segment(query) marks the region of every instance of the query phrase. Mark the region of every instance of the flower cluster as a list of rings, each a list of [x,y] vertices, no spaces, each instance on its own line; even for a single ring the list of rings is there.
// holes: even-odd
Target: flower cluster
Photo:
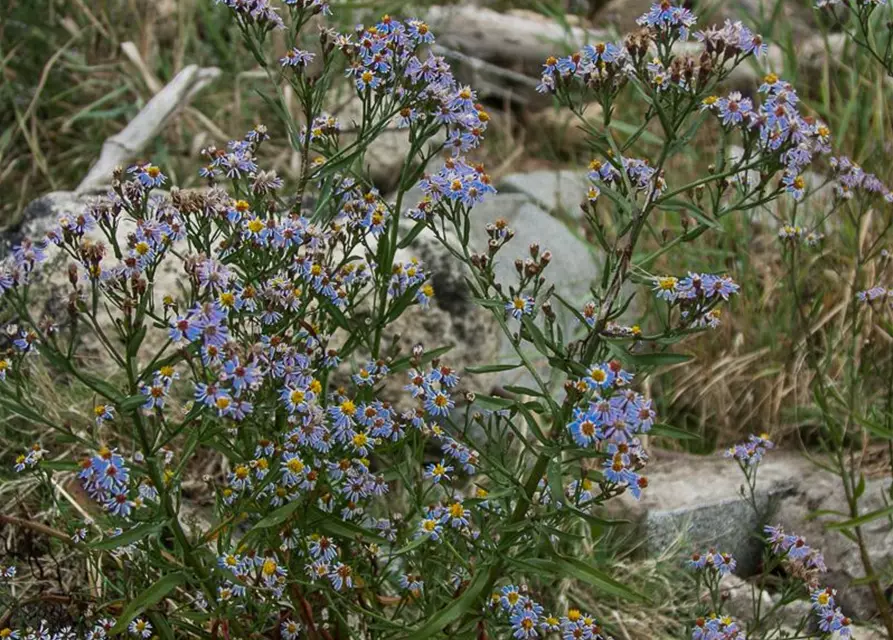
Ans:
[[[690,567],[696,570],[715,571],[718,575],[723,576],[734,572],[737,565],[736,561],[730,554],[719,552],[714,549],[710,549],[705,553],[693,553],[689,561]]]
[[[879,196],[887,203],[893,203],[893,193],[876,175],[866,172],[857,164],[847,157],[831,157],[830,164],[834,179],[834,190],[837,197],[844,200],[848,200],[858,193]]]
[[[743,640],[747,637],[744,628],[737,622],[728,616],[720,616],[713,614],[705,618],[698,618],[695,623],[691,638],[694,640]]]
[[[549,57],[545,62],[538,91],[566,96],[573,82],[578,82],[585,88],[593,90],[602,104],[610,104],[619,89],[631,80],[642,83],[658,94],[696,96],[749,57],[763,55],[768,48],[760,35],[754,33],[740,22],[727,21],[722,27],[712,27],[694,34],[702,49],[701,55],[672,55],[673,45],[689,38],[697,18],[692,12],[667,0],[661,0],[637,20],[643,29],[616,43],[599,43],[588,45],[578,52],[562,58]]]
[[[649,202],[663,193],[667,187],[662,174],[651,167],[647,161],[633,158],[621,157],[616,166],[612,160],[603,161],[596,159],[590,161],[588,177],[594,183],[587,193],[587,199],[591,202],[595,202],[600,196],[599,184],[612,188],[626,195],[634,196],[643,193],[645,201]],[[627,184],[630,190],[627,194]]]
[[[873,8],[887,4],[887,0],[855,0],[855,5],[859,8]],[[834,7],[842,4],[843,0],[815,0],[814,6],[819,9]],[[847,1],[845,4],[850,5]]]
[[[93,499],[101,503],[111,514],[125,518],[129,516],[135,504],[129,497],[130,471],[123,457],[113,449],[102,447],[92,457],[86,458],[82,461],[79,477],[84,488]]]
[[[893,309],[893,289],[889,289],[882,286],[876,286],[867,290],[861,291],[857,293],[857,299],[861,302],[870,304],[877,302],[883,303],[888,302],[889,306]]]
[[[844,615],[835,600],[836,591],[829,587],[821,589],[816,589],[810,595],[813,610],[816,616],[819,629],[825,633],[833,633],[842,638],[850,638],[853,632],[850,618]]]
[[[22,631],[6,628],[0,629],[0,638],[7,640],[78,640],[83,637],[87,640],[103,640],[111,637],[110,632],[115,624],[115,620],[110,618],[101,618],[96,623],[89,627],[85,634],[81,635],[73,627],[68,626],[55,630],[51,628],[46,620],[42,620],[37,629],[29,627]],[[137,637],[149,638],[150,634]],[[148,626],[151,630],[151,624],[145,622]]]
[[[27,469],[32,468],[38,465],[42,459],[46,456],[47,452],[39,443],[35,443],[24,453],[18,455],[15,460],[14,469],[17,472],[22,472]]]
[[[769,438],[768,434],[763,433],[759,435],[751,434],[746,441],[737,444],[727,450],[724,455],[728,458],[733,458],[743,465],[752,466],[759,464],[766,452],[776,446]]]
[[[730,296],[738,293],[740,286],[728,276],[718,276],[710,274],[690,273],[682,279],[674,276],[661,276],[653,278],[653,289],[656,293],[656,297],[671,304],[678,304],[681,309],[681,317],[687,322],[696,327],[716,327],[720,324],[721,312],[716,305],[721,301],[728,301]]]
[[[802,577],[812,576],[816,573],[823,573],[826,569],[823,556],[819,550],[809,546],[801,536],[786,534],[780,526],[774,526],[768,525],[763,529],[774,553],[784,558],[794,569],[798,570],[798,574]]]
[[[488,195],[497,192],[490,182],[490,177],[486,174],[482,165],[470,165],[460,158],[453,158],[446,161],[441,169],[435,174],[427,175],[420,181],[419,186],[424,194],[424,198],[417,206],[406,213],[413,220],[425,220],[430,218],[437,203],[444,203],[450,212],[454,212],[459,205],[469,208],[480,202]]]
[[[798,225],[793,225],[785,224],[778,230],[778,236],[780,240],[794,245],[804,241],[808,247],[815,247],[819,245],[824,238],[824,234],[816,231],[809,231]]]
[[[444,59],[429,53],[423,60],[416,55],[420,47],[433,43],[434,37],[427,25],[419,20],[409,20],[403,23],[386,16],[377,25],[368,28],[358,27],[355,41],[348,37],[340,37],[335,41],[349,61],[347,74],[353,81],[360,95],[372,93],[381,97],[391,97],[400,100],[398,124],[422,130],[440,126],[447,128],[446,148],[456,157],[478,146],[483,139],[490,117],[476,99],[475,92],[469,87],[457,83]]]
[[[243,21],[248,25],[257,26],[266,31],[276,29],[285,29],[285,23],[270,0],[216,0],[217,4],[222,4],[230,8],[238,19]]]
[[[391,297],[398,298],[409,291],[413,294],[415,300],[423,308],[427,308],[434,294],[433,286],[425,283],[428,277],[421,262],[414,258],[408,263],[398,263],[394,265],[388,292]]]
[[[657,417],[650,400],[626,386],[632,381],[632,374],[624,370],[618,361],[609,361],[592,366],[587,375],[576,383],[577,390],[589,398],[585,408],[575,407],[572,421],[566,426],[571,437],[579,447],[595,447],[608,455],[602,466],[605,480],[614,485],[628,488],[637,499],[647,484],[647,478],[637,473],[646,465],[647,456],[637,436],[649,432]]]
[[[577,609],[569,609],[566,616],[559,618],[552,615],[546,615],[544,607],[530,596],[524,588],[509,584],[491,595],[491,607],[497,610],[501,616],[507,618],[511,627],[512,637],[521,640],[528,640],[558,632],[562,638],[585,638],[591,640],[611,640],[611,636],[606,634],[595,617],[582,612]]]
[[[13,289],[30,285],[32,275],[36,267],[47,260],[47,248],[48,242],[44,240],[34,240],[27,238],[13,248],[11,254],[0,262],[0,296]]]
[[[756,107],[751,100],[734,91],[723,98],[713,95],[708,96],[702,100],[702,109],[715,113],[724,127],[729,130],[736,129],[740,131],[750,156],[759,157],[764,161],[771,159],[781,167],[782,173],[780,188],[798,201],[806,195],[807,181],[802,174],[817,153],[828,153],[830,149],[830,131],[826,125],[810,117],[804,117],[799,110],[799,97],[790,83],[784,81],[774,74],[768,74],[758,90],[764,96],[760,105]]]

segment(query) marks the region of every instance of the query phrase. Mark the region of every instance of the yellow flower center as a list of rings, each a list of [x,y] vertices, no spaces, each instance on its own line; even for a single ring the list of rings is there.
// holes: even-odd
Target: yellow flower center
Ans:
[[[596,368],[590,371],[590,377],[596,382],[604,382],[607,377],[606,373],[602,369]]]

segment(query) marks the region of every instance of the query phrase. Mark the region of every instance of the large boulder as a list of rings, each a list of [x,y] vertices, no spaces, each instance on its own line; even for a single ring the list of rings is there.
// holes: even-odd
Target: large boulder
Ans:
[[[505,176],[496,184],[501,193],[517,193],[525,196],[536,205],[558,217],[576,219],[580,217],[580,203],[585,200],[587,189],[591,184],[584,171],[574,170],[554,170],[547,169],[523,173],[516,173]]]
[[[623,515],[635,522],[641,535],[643,552],[662,557],[674,549],[680,563],[692,551],[711,547],[734,554],[738,562],[737,574],[744,579],[760,571],[764,544],[761,529],[764,523],[779,524],[788,532],[803,536],[809,545],[823,552],[828,571],[823,577],[824,582],[840,591],[838,600],[846,613],[860,620],[869,620],[877,611],[868,588],[858,583],[864,572],[857,547],[850,539],[827,525],[845,518],[848,509],[840,479],[803,457],[793,453],[770,453],[760,465],[754,498],[761,515],[756,514],[746,500],[743,477],[734,462],[719,456],[703,457],[659,451],[649,471],[649,486],[639,502],[623,498]],[[885,574],[893,561],[893,527],[888,519],[880,518],[863,525],[862,532],[866,546],[879,574]],[[891,484],[888,479],[868,481],[860,503],[860,515],[883,508]]]

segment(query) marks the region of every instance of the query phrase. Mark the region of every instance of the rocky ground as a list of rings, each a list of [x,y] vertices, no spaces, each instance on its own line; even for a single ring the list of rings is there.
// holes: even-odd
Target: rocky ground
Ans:
[[[739,563],[735,575],[724,583],[737,598],[733,603],[733,615],[745,619],[750,615],[751,584],[746,581],[761,571],[765,546],[761,534],[764,524],[781,525],[786,532],[799,534],[812,546],[823,552],[828,569],[823,581],[839,591],[839,601],[845,612],[859,620],[869,620],[876,611],[871,592],[858,581],[864,574],[856,544],[839,531],[827,528],[830,522],[845,519],[848,508],[839,478],[800,454],[788,451],[770,452],[760,465],[755,495],[761,514],[757,515],[743,496],[744,480],[734,461],[718,455],[708,457],[658,451],[650,469],[648,489],[640,501],[624,498],[623,510],[617,514],[633,521],[642,554],[652,557],[685,557],[694,551],[710,548],[732,553]],[[863,525],[862,530],[868,551],[880,573],[888,571],[893,564],[893,523],[887,518],[880,518]],[[890,478],[867,480],[860,506],[860,516],[885,507],[890,499]],[[800,616],[795,606],[784,614],[792,618]]]

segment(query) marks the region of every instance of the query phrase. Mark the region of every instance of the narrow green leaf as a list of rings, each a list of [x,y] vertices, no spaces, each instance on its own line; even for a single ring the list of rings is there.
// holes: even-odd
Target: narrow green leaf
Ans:
[[[853,528],[864,525],[875,520],[893,515],[893,505],[880,509],[852,519],[826,525],[828,528],[837,530]]]
[[[72,461],[58,460],[46,460],[40,462],[40,467],[56,471],[77,471],[80,469],[80,465],[76,462]]]
[[[420,359],[421,363],[426,363],[438,358],[451,350],[454,345],[446,345],[423,353]],[[409,369],[413,359],[406,357],[394,361],[389,366],[390,371],[393,373],[398,373]]]
[[[556,554],[556,563],[561,570],[561,574],[572,576],[593,586],[605,593],[628,600],[642,602],[648,602],[647,598],[598,569],[580,560]]]
[[[559,508],[563,507],[565,501],[563,488],[561,466],[560,453],[557,457],[550,459],[547,469],[547,481],[552,500],[557,504]]]
[[[535,417],[527,406],[523,404],[519,404],[518,409],[522,416],[525,420],[528,427],[540,443],[547,447],[551,444],[541,429]]]
[[[476,605],[481,594],[488,581],[488,571],[481,567],[463,593],[448,605],[429,618],[426,623],[407,636],[406,640],[424,640],[444,630],[447,626],[461,617],[467,611]]]
[[[510,364],[509,362],[505,364],[498,364],[481,366],[467,367],[466,366],[465,371],[472,374],[481,374],[499,372],[507,371],[522,367],[521,363]]]
[[[309,515],[315,516],[316,520],[308,523],[307,527],[312,529],[314,528],[324,533],[349,539],[354,539],[358,538],[381,545],[388,544],[387,540],[373,532],[357,525],[351,522],[339,519],[321,511],[315,507],[309,507],[307,511]]]
[[[90,547],[97,550],[110,550],[125,546],[156,534],[160,532],[165,526],[165,522],[159,522],[155,523],[144,523],[136,526],[124,532],[118,536],[107,538],[101,541],[91,544]]]
[[[503,303],[498,300],[492,299],[473,297],[472,300],[475,304],[488,308],[495,309],[503,309],[504,307]]]
[[[118,618],[116,623],[108,633],[113,636],[125,631],[131,621],[148,608],[158,603],[172,590],[186,582],[187,576],[182,571],[164,576],[132,600]]]
[[[158,612],[154,612],[147,614],[147,616],[155,628],[156,635],[165,640],[175,640],[175,636],[173,630],[167,620],[167,617]]]
[[[864,494],[866,487],[866,480],[864,474],[860,473],[859,481],[857,485],[854,490],[854,497],[857,501]]]
[[[692,359],[693,355],[668,352],[642,353],[636,354],[630,353],[619,345],[612,343],[608,343],[609,349],[618,357],[623,361],[638,367],[651,366],[665,366],[683,363]]]
[[[302,504],[300,500],[296,500],[279,507],[256,523],[252,529],[252,531],[256,529],[263,529],[276,526],[288,520],[291,516]]]
[[[519,395],[527,395],[537,397],[544,397],[542,392],[528,387],[517,385],[505,385],[503,388],[511,393]]]
[[[545,338],[545,337],[540,329],[536,325],[530,317],[522,317],[521,321],[523,326],[527,331],[531,340],[538,351],[546,356],[550,356]]]
[[[138,394],[126,397],[118,404],[118,410],[122,413],[127,413],[144,405],[147,400],[146,395]]]
[[[426,224],[424,221],[420,221],[399,241],[398,248],[404,248],[408,247],[419,234],[426,228]]]
[[[429,536],[420,536],[397,550],[393,551],[392,555],[396,556],[404,554],[424,544],[429,541]]]
[[[494,410],[496,411],[512,407],[516,404],[514,400],[481,394],[475,394],[475,398],[474,403],[484,409]]]

